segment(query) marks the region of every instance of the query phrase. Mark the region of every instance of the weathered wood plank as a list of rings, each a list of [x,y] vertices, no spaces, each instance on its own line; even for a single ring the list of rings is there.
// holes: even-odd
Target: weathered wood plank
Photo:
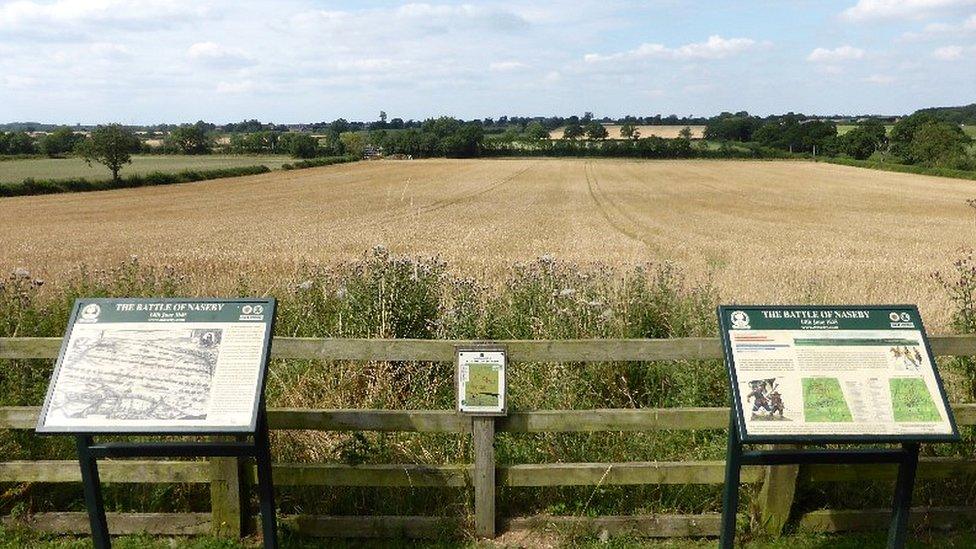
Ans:
[[[557,463],[512,465],[498,467],[498,484],[508,486],[556,486],[579,485],[627,485],[650,484],[722,484],[724,480],[725,466],[723,461],[699,461],[695,462],[634,462],[612,463]],[[757,482],[762,480],[762,467],[743,467],[742,482]]]
[[[896,476],[897,465],[893,464],[815,464],[804,466],[801,473],[803,480],[807,482],[842,482],[862,480],[894,480]],[[917,479],[930,479],[976,475],[976,460],[958,458],[924,457],[919,460]]]
[[[0,407],[0,429],[31,429],[35,428],[40,411],[40,407],[30,406],[9,406],[5,407]]]
[[[470,430],[470,420],[461,416],[452,410],[378,410],[362,409],[326,410],[279,408],[273,408],[268,410],[269,426],[273,429],[299,429],[333,431],[389,431],[412,432],[434,432],[438,433],[453,432],[462,433]]]
[[[122,513],[110,512],[106,514],[109,530],[113,535],[147,533],[154,535],[201,535],[208,534],[210,530],[210,513]],[[22,519],[5,516],[0,519],[5,526],[19,525],[43,532],[63,534],[90,534],[89,518],[87,512],[52,512],[35,514]]]
[[[103,482],[128,483],[210,483],[210,471],[208,463],[203,461],[177,461],[99,460],[99,474]],[[18,461],[0,462],[0,482],[44,482],[57,483],[81,481],[80,469],[77,460],[44,460],[42,461]]]
[[[2,337],[0,340],[0,359],[10,359],[57,358],[61,344],[61,338],[18,338]]]
[[[729,408],[697,408],[637,409],[547,410],[538,411],[510,412],[509,416],[498,419],[496,424],[498,431],[531,433],[552,432],[638,431],[666,430],[727,429]]]
[[[282,524],[304,536],[342,538],[369,538],[448,539],[457,537],[461,532],[461,522],[459,518],[453,517],[419,516],[338,516],[292,515],[281,518]]]
[[[764,480],[757,500],[760,526],[766,533],[775,536],[780,536],[790,516],[793,504],[799,467],[796,463],[788,465],[765,467]],[[789,445],[775,445],[772,449],[787,449],[796,447]]]
[[[728,408],[693,407],[688,408],[640,409],[548,410],[511,412],[509,416],[496,419],[496,431],[501,432],[535,433],[552,432],[646,431],[663,430],[720,430],[728,427]],[[337,431],[378,431],[397,432],[466,433],[470,432],[470,420],[450,410],[301,409],[272,408],[268,410],[270,426],[274,429]],[[0,407],[0,429],[33,429],[36,424],[39,407]],[[976,404],[956,404],[951,405],[959,425],[976,425]]]
[[[495,534],[495,492],[496,478],[494,436],[494,417],[472,417],[472,449],[474,456],[473,480],[475,501],[475,535],[482,538],[493,538]]]
[[[878,530],[888,528],[891,520],[891,509],[880,509],[850,510],[819,510],[806,513],[800,518],[798,527],[801,531],[826,533],[852,531]],[[976,507],[920,507],[911,509],[910,522],[914,525],[922,525],[941,530],[958,528],[976,523]]]
[[[718,536],[720,528],[721,515],[716,512],[698,515],[648,515],[585,517],[565,516],[540,516],[513,518],[502,522],[502,530],[509,533],[536,532],[552,528],[560,532],[571,532],[599,536],[604,532],[608,535],[616,536],[620,535],[644,537],[691,537]]]
[[[937,356],[976,356],[976,335],[940,335],[929,337],[930,344],[933,354]]]
[[[247,499],[244,495],[245,491],[241,485],[242,469],[239,459],[231,457],[218,457],[209,459],[210,464],[211,480],[210,488],[211,498],[211,534],[216,537],[236,539],[241,537],[245,527],[242,509],[246,509],[245,503]]]
[[[276,485],[335,486],[415,487],[458,487],[471,486],[472,465],[371,464],[365,465],[327,464],[274,464],[273,475]],[[252,465],[247,471],[249,482],[256,483],[255,471]]]
[[[718,338],[675,338],[671,339],[594,339],[572,340],[504,340],[491,342],[506,345],[511,361],[549,362],[659,361],[717,359],[723,358]],[[275,337],[271,354],[277,358],[321,360],[384,361],[454,361],[454,346],[485,342],[465,340],[366,339],[344,339]],[[60,338],[0,338],[0,359],[56,358],[60,345]],[[933,352],[938,356],[976,356],[976,336],[969,335],[930,336]]]

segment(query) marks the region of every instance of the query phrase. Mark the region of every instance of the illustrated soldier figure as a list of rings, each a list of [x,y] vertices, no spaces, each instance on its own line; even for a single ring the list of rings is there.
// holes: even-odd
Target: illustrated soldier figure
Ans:
[[[750,382],[751,391],[747,396],[747,402],[753,401],[752,414],[752,420],[761,417],[761,411],[763,410],[768,413],[772,410],[769,399],[767,396],[766,380],[758,380]]]

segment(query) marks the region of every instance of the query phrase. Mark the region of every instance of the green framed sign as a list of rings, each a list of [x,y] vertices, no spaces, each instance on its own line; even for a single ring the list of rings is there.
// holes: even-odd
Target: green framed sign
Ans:
[[[36,429],[41,434],[254,434],[261,405],[276,306],[275,299],[79,299],[75,302]]]
[[[722,341],[732,392],[734,414],[741,443],[778,443],[941,442],[959,441],[959,433],[916,306],[912,305],[838,306],[720,306],[718,311]]]

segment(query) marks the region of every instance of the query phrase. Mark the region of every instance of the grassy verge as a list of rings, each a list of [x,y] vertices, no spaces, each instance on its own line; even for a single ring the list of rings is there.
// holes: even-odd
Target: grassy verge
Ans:
[[[869,160],[858,160],[845,158],[827,157],[819,157],[816,161],[849,166],[873,169],[893,172],[954,178],[972,180],[976,180],[976,171],[929,167],[925,166],[903,164],[888,162],[881,162]]]
[[[282,170],[288,170],[327,166],[336,164],[353,162],[361,159],[355,155],[346,155],[344,156],[326,157],[297,161],[293,163],[287,163],[282,165]]]

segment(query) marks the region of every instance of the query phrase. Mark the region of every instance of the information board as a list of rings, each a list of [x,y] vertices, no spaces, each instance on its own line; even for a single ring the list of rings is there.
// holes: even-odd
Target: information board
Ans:
[[[275,300],[99,299],[78,299],[74,306],[37,427],[38,433],[254,433],[263,386],[275,310]]]
[[[892,306],[720,306],[720,327],[731,383],[742,442],[811,441],[958,441],[958,432],[926,338],[922,322],[915,305]]]
[[[488,347],[484,348],[459,348],[456,353],[456,369],[458,404],[458,411],[470,414],[493,415],[503,415],[506,411],[506,352],[503,348]]]

